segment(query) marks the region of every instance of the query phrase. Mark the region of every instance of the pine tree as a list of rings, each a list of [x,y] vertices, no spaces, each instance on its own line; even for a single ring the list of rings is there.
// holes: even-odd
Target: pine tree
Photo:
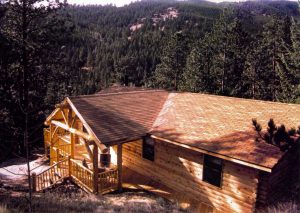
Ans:
[[[289,16],[282,20],[278,17],[273,17],[272,21],[265,25],[263,36],[262,45],[262,49],[264,49],[264,54],[267,55],[267,63],[265,64],[264,71],[268,74],[269,80],[267,83],[267,89],[270,95],[272,95],[266,98],[268,99],[287,102],[295,100],[297,98],[295,94],[297,93],[299,85],[299,74],[297,66],[295,61],[297,61],[294,47],[296,47],[297,40],[293,31],[292,21]]]
[[[232,19],[232,11],[225,10],[218,20],[213,28],[212,32],[206,34],[202,41],[198,42],[193,49],[188,57],[186,69],[184,74],[185,90],[194,91],[210,92],[220,94],[234,95],[235,96],[239,95],[242,86],[240,85],[242,73],[245,65],[246,57],[245,53],[247,48],[248,39],[248,35],[244,30],[241,22],[238,18]]]
[[[252,39],[247,50],[248,51],[245,64],[242,75],[240,81],[241,86],[240,91],[241,97],[257,99],[266,99],[270,96],[268,90],[266,90],[267,86],[268,86],[269,76],[268,72],[265,72],[266,63],[269,60],[268,55],[265,54],[266,48],[261,45],[262,41],[261,40],[261,36],[257,36]]]
[[[290,35],[291,44],[289,46],[288,58],[288,62],[287,67],[289,72],[289,76],[291,83],[290,82],[291,91],[288,101],[299,103],[300,103],[300,71],[299,73],[300,67],[300,25],[292,16],[291,20]]]
[[[176,32],[171,38],[164,50],[162,55],[161,64],[157,65],[155,72],[155,78],[156,84],[160,87],[168,89],[173,89],[177,90],[180,86],[183,72],[186,64],[186,59],[188,51],[188,44],[187,37],[181,32]]]
[[[187,62],[185,70],[183,76],[183,84],[182,89],[187,91],[194,92],[209,92],[214,93],[216,85],[214,84],[213,77],[211,74],[212,72],[213,55],[214,53],[210,42],[210,38],[208,34],[203,40],[192,46],[195,46],[190,53],[187,58]]]
[[[48,76],[49,72],[53,67],[54,63],[52,58],[54,51],[51,51],[51,46],[57,44],[57,36],[51,32],[59,29],[59,21],[50,16],[63,5],[57,1],[46,6],[42,5],[40,0],[33,1],[19,0],[10,0],[5,3],[6,12],[3,21],[3,27],[0,28],[2,34],[11,44],[12,49],[9,52],[14,56],[14,60],[9,66],[6,74],[8,78],[6,80],[10,81],[10,97],[4,101],[9,101],[12,118],[12,125],[15,130],[15,134],[14,139],[16,144],[20,147],[19,151],[26,156],[27,162],[27,167],[29,190],[29,211],[32,212],[31,199],[32,193],[29,158],[31,147],[33,142],[32,138],[37,139],[41,133],[41,128],[43,124],[44,117],[42,113],[45,105],[43,98],[47,90]]]

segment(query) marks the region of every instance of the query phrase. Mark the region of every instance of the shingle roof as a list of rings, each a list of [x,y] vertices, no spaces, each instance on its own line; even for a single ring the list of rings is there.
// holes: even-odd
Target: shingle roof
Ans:
[[[300,123],[300,105],[292,104],[286,104],[245,99],[227,97],[211,95],[190,93],[172,93],[169,96],[160,114],[156,120],[151,131],[154,135],[165,138],[199,148],[255,164],[271,168],[276,164],[283,154],[277,147],[263,142],[256,142],[257,134],[253,129],[252,120],[254,117],[265,129],[270,118],[273,118],[277,124],[285,124],[286,127],[297,127]]]
[[[259,123],[265,128],[270,118],[273,118],[277,124],[285,124],[286,127],[297,127],[300,123],[300,105],[294,104],[288,104],[244,99],[193,93],[180,93],[152,90],[147,91],[125,92],[84,96],[70,99],[73,104],[93,130],[96,135],[104,144],[108,145],[113,141],[135,138],[145,135],[147,133],[194,147],[202,149],[247,162],[263,166],[268,168],[272,168],[284,154],[276,147],[263,142],[256,142],[257,135],[252,126],[252,119],[256,118]]]
[[[132,92],[108,93],[94,95],[82,96],[70,98],[73,104],[91,128],[99,140],[103,143],[107,145],[112,142],[122,140],[137,138],[149,132],[163,105],[168,96],[168,91],[149,90],[148,91]]]

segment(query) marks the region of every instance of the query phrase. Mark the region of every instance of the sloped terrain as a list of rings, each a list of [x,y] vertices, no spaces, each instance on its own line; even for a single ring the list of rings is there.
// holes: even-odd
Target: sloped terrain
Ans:
[[[52,189],[50,189],[43,193],[34,193],[33,198],[33,212],[108,212],[186,212],[179,208],[174,204],[164,199],[148,193],[144,191],[132,190],[117,194],[108,194],[103,196],[99,196],[91,194],[88,194],[76,186],[69,182],[65,182]],[[26,212],[29,207],[25,198],[25,192],[8,190],[1,189],[0,198],[0,212]]]
[[[113,193],[104,195],[104,196],[89,194],[82,190],[68,180],[60,184],[55,185],[55,187],[48,189],[41,193],[34,193],[32,202],[33,212],[100,212],[182,212],[186,212],[178,207],[177,204],[171,202],[165,199],[141,190],[127,190],[125,189],[123,193]],[[0,167],[0,213],[17,212],[28,212],[27,190],[26,173],[26,164],[21,160],[14,159],[1,164]],[[41,157],[31,161],[32,168],[36,168],[37,173],[47,168],[47,163],[44,158]]]

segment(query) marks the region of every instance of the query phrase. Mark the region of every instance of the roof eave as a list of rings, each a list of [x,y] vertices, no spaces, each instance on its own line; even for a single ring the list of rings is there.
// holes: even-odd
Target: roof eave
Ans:
[[[272,168],[267,167],[249,162],[238,159],[228,156],[217,153],[196,147],[191,146],[181,143],[163,138],[153,135],[151,135],[152,138],[164,141],[179,146],[189,149],[196,150],[194,151],[200,152],[204,154],[207,154],[232,162],[249,167],[266,172],[270,173],[272,172]]]

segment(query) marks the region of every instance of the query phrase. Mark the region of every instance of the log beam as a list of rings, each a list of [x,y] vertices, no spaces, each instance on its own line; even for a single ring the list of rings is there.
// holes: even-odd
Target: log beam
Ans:
[[[78,136],[83,138],[87,140],[88,141],[95,141],[102,152],[106,152],[108,149],[104,144],[98,143],[96,141],[94,137],[86,133],[70,127],[68,125],[58,121],[54,120],[52,120],[51,123],[52,124],[56,126],[66,130],[70,132],[71,133],[78,135]]]
[[[68,121],[63,109],[60,109],[60,111],[64,120],[65,123],[68,124]]]
[[[68,131],[71,133],[75,134],[87,140],[92,141],[93,139],[94,138],[90,135],[81,131],[77,130],[73,128],[71,128],[67,125],[58,121],[52,120],[51,123],[52,124]]]
[[[65,109],[69,109],[70,107],[68,103],[66,101],[65,103],[55,104],[55,108]]]
[[[87,142],[85,141],[87,140],[84,140],[84,144],[88,153],[88,154],[91,160],[92,158],[93,160],[93,154]],[[94,144],[95,147],[95,142],[93,142]]]

